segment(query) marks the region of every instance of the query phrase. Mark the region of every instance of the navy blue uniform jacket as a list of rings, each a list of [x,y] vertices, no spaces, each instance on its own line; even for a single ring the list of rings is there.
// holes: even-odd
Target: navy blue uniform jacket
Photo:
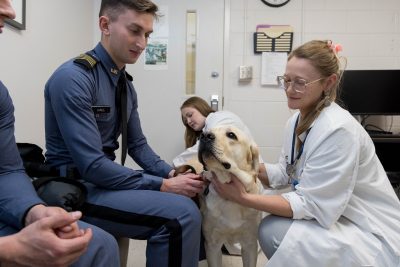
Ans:
[[[61,65],[52,75],[45,86],[45,119],[46,141],[46,161],[51,165],[59,168],[62,173],[66,166],[76,166],[83,179],[98,186],[109,189],[144,189],[159,190],[162,182],[162,177],[167,177],[172,168],[155,153],[148,144],[142,131],[139,117],[137,95],[131,81],[127,82],[128,94],[128,153],[144,171],[139,171],[128,168],[114,162],[115,158],[115,150],[119,148],[118,139],[121,132],[115,102],[115,92],[118,80],[121,73],[100,42],[90,53],[99,62],[92,68],[88,68],[76,63],[72,59]]]
[[[34,205],[44,203],[37,195],[28,176],[25,173],[22,161],[16,145],[14,134],[14,107],[12,101],[6,88],[0,80],[0,220],[6,224],[11,226],[17,229],[21,229],[24,225],[24,218],[28,210]]]

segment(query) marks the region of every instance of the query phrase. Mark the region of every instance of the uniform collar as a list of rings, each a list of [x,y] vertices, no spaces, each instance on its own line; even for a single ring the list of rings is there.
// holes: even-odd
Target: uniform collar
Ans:
[[[100,42],[99,42],[95,48],[94,47],[94,51],[104,67],[110,79],[114,85],[115,86],[117,86],[118,80],[121,74],[121,73],[125,71],[125,66],[123,69],[119,70],[115,63],[113,61],[111,57]],[[128,79],[131,78],[129,74],[127,74]]]

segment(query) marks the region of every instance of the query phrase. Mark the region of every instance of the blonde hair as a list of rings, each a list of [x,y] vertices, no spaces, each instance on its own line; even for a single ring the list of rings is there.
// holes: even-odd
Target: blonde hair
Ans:
[[[321,95],[321,99],[316,103],[313,109],[302,117],[296,129],[296,135],[298,136],[302,133],[308,130],[313,121],[318,117],[322,110],[332,102],[336,101],[340,81],[342,73],[340,60],[346,58],[339,58],[335,47],[330,40],[312,40],[300,46],[291,52],[288,57],[288,61],[294,57],[309,60],[315,69],[324,77],[328,77],[335,73],[338,78],[335,84]],[[299,141],[297,145],[301,145]]]
[[[215,112],[208,104],[205,100],[199,97],[195,96],[193,96],[184,101],[180,108],[181,112],[183,108],[191,107],[199,111],[204,117],[206,117],[211,113]],[[202,131],[195,131],[187,124],[186,120],[182,115],[181,117],[182,121],[185,126],[185,133],[184,137],[185,143],[186,148],[192,147],[196,142]]]

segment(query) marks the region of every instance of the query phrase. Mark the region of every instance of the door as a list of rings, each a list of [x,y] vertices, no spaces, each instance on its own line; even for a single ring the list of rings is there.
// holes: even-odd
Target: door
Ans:
[[[212,95],[217,95],[219,99],[218,107],[222,110],[223,84],[223,55],[224,21],[224,0],[153,0],[160,8],[160,13],[163,15],[154,27],[155,32],[150,39],[149,44],[159,41],[162,45],[166,45],[166,63],[151,65],[154,63],[145,58],[144,52],[136,64],[127,66],[127,70],[133,77],[133,83],[138,94],[139,110],[143,129],[150,145],[163,159],[170,163],[174,157],[184,150],[184,128],[182,123],[179,109],[183,101],[191,95],[186,92],[187,71],[193,67],[187,66],[187,39],[188,33],[192,32],[187,28],[188,13],[195,13],[195,42],[193,48],[195,52],[194,69],[194,94],[210,101]],[[133,161],[129,160],[126,165],[134,167]],[[157,33],[158,29],[162,33]]]

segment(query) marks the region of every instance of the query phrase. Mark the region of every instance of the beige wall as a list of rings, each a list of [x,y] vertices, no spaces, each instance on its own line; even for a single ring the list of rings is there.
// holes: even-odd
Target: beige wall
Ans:
[[[253,53],[253,41],[252,36],[257,24],[288,24],[294,27],[294,46],[315,38],[328,38],[342,44],[344,48],[342,54],[348,57],[348,69],[400,68],[400,0],[291,0],[286,6],[276,9],[268,8],[259,0],[225,0],[227,8],[226,12],[228,21],[224,79],[225,108],[238,114],[248,124],[261,148],[264,159],[268,161],[276,161],[280,149],[284,124],[292,112],[288,110],[284,93],[275,88],[260,85],[260,72],[261,56]],[[12,30],[9,26],[0,37],[0,79],[9,89],[16,107],[16,136],[18,142],[33,142],[44,146],[44,115],[43,90],[45,83],[55,68],[68,59],[92,48],[99,38],[96,20],[100,0],[28,0],[27,5],[27,30],[23,31]],[[240,65],[253,65],[253,79],[248,83],[238,83],[238,69]],[[394,117],[392,131],[400,131],[400,117]],[[379,122],[388,128],[393,121],[389,118]],[[141,104],[142,109],[152,107]],[[174,27],[184,27],[184,25],[174,25]],[[165,140],[165,135],[157,135]]]
[[[20,31],[7,26],[0,36],[0,79],[8,88],[14,101],[16,121],[16,138],[18,142],[31,142],[39,144],[44,148],[44,109],[43,92],[45,83],[54,70],[64,61],[92,48],[93,44],[93,1],[71,0],[27,0],[26,5],[26,30]]]
[[[227,103],[226,108],[240,115],[249,125],[260,147],[265,160],[270,161],[276,161],[279,154],[284,123],[292,112],[288,110],[284,93],[272,86],[260,86],[260,73],[261,55],[253,54],[253,33],[256,29],[256,24],[290,24],[294,29],[294,47],[309,40],[316,39],[330,39],[343,45],[344,50],[341,54],[347,57],[348,61],[347,69],[400,69],[400,0],[394,0],[291,0],[285,7],[271,8],[265,5],[259,0],[230,0],[230,16],[228,66],[225,72],[226,77],[225,94]],[[253,79],[248,83],[238,83],[238,69],[240,65],[253,65]],[[399,116],[394,116],[392,129],[396,132],[400,131],[400,121]],[[378,120],[380,124],[388,130],[392,121],[392,117]],[[398,91],[400,88],[392,88]]]

